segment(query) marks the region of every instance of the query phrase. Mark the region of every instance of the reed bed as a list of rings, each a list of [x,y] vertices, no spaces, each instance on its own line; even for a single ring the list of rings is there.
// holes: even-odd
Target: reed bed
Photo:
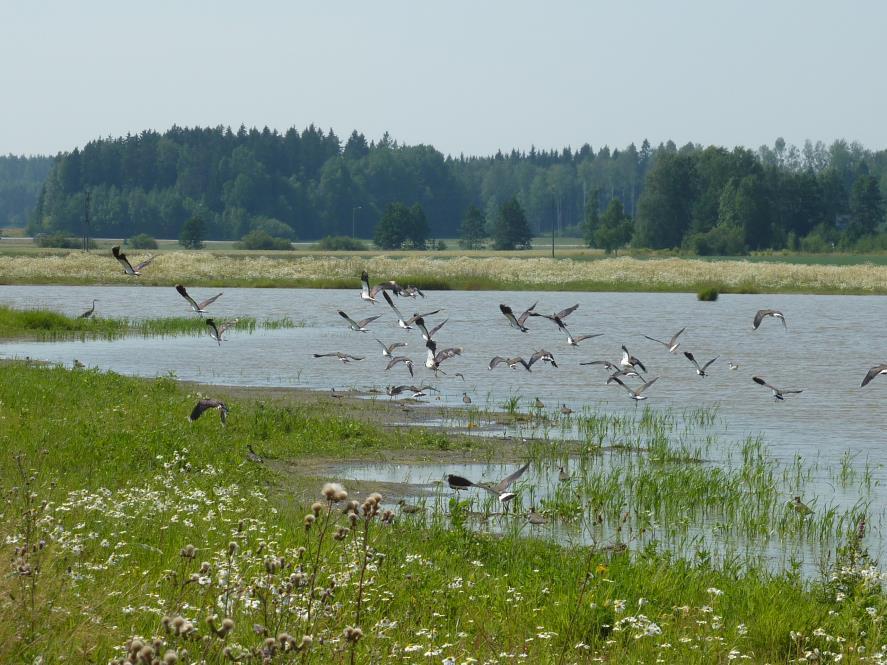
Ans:
[[[103,254],[72,252],[66,255],[36,256],[0,256],[0,282],[28,284],[52,283],[165,284],[276,286],[349,288],[359,286],[358,277],[363,268],[379,280],[392,278],[421,287],[447,289],[611,290],[696,291],[706,286],[723,292],[887,293],[887,266],[867,264],[853,265],[805,265],[785,262],[711,261],[676,258],[639,259],[624,257],[595,260],[459,256],[440,258],[418,253],[401,256],[316,255],[291,258],[247,255],[241,256],[180,251],[160,253],[141,278],[130,278],[120,272],[114,259]]]
[[[723,565],[715,557],[689,560],[647,546],[634,554],[628,549],[559,544],[529,535],[521,519],[504,520],[494,536],[471,529],[462,499],[453,497],[444,510],[408,515],[373,487],[326,484],[340,479],[292,475],[319,457],[390,460],[409,448],[432,454],[441,448],[441,434],[412,430],[388,431],[313,407],[233,399],[227,428],[208,415],[190,425],[185,418],[199,394],[167,378],[143,380],[96,372],[5,363],[0,388],[0,484],[4,501],[0,516],[0,548],[8,565],[0,580],[0,662],[189,663],[412,663],[761,662],[885,663],[883,575],[865,554],[865,535],[848,534],[825,578],[805,582],[795,572],[773,573],[762,567]],[[670,443],[712,419],[711,413],[665,414],[645,412],[631,419],[585,414],[589,436],[624,439],[626,457],[661,456],[659,474],[680,479],[682,466],[664,460],[706,450],[705,439]],[[768,482],[766,450],[752,441],[736,457],[737,482],[760,489]],[[625,496],[648,497],[649,505],[672,502],[674,515],[691,491],[668,479],[658,487],[651,477],[646,488],[638,480]],[[600,474],[602,503],[619,479]],[[533,454],[534,466],[558,459],[540,446]],[[586,442],[585,464],[599,465],[602,454]],[[258,463],[245,455],[248,443],[265,459]]]

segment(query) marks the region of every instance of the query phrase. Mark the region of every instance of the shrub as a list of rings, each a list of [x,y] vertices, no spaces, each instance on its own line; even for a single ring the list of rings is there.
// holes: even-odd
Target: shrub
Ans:
[[[707,286],[700,289],[697,293],[697,299],[700,301],[712,302],[717,300],[719,295],[719,291],[718,287],[714,286]]]
[[[157,241],[151,236],[144,233],[140,233],[128,239],[127,244],[128,247],[134,249],[157,249],[158,247]]]
[[[263,217],[257,217],[250,223],[250,231],[262,231],[275,238],[284,238],[290,240],[296,240],[296,234],[293,228],[289,225],[275,218]]]
[[[319,241],[314,247],[314,249],[328,251],[363,251],[367,249],[366,243],[360,240],[344,236],[326,236]]]
[[[685,249],[700,256],[733,256],[746,255],[748,251],[743,238],[743,232],[740,227],[726,224],[721,224],[703,233],[695,233],[686,238],[683,244]]]
[[[448,248],[446,243],[442,240],[438,240],[436,243],[435,247],[437,251],[446,251]]]
[[[261,230],[256,230],[244,235],[238,243],[235,243],[235,248],[239,249],[256,250],[291,250],[292,246],[291,242],[284,238],[276,238]]]
[[[82,239],[77,237],[69,237],[60,232],[50,234],[40,234],[34,237],[34,241],[39,247],[48,248],[82,249]],[[87,246],[91,249],[97,249],[97,244],[91,238]]]

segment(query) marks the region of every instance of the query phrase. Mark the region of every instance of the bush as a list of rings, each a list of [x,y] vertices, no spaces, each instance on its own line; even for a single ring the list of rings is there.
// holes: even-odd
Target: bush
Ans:
[[[700,301],[712,302],[717,300],[719,296],[719,289],[715,286],[708,286],[700,289],[697,293],[697,299]]]
[[[158,245],[155,239],[151,236],[144,233],[141,233],[131,237],[127,241],[127,247],[134,249],[157,249]]]
[[[34,241],[39,247],[47,248],[82,249],[82,239],[77,237],[70,237],[66,236],[61,232],[50,234],[39,234],[35,236]],[[89,249],[96,249],[97,245],[94,241],[90,239],[88,245]]]
[[[742,229],[737,226],[721,224],[706,232],[693,234],[686,238],[683,244],[685,249],[700,256],[733,256],[746,255],[748,250],[744,242]]]
[[[292,246],[291,242],[284,238],[276,238],[261,230],[256,230],[244,235],[238,243],[235,243],[235,248],[239,249],[256,250],[291,250]]]
[[[367,250],[367,245],[363,241],[345,236],[326,236],[319,241],[313,248],[317,250],[332,251],[362,251]]]
[[[438,251],[446,251],[448,248],[446,243],[442,240],[438,240],[435,245],[435,249]]]
[[[200,217],[193,217],[186,221],[182,229],[179,240],[179,244],[188,249],[198,250],[203,248],[203,240],[205,236],[205,225],[203,221]]]
[[[284,238],[290,240],[296,240],[296,233],[292,227],[274,218],[264,217],[257,217],[250,223],[250,231],[262,231],[274,238]]]

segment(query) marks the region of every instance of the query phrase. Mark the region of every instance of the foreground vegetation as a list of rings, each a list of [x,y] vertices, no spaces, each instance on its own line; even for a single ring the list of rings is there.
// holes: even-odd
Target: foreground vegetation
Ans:
[[[196,286],[237,286],[358,288],[360,271],[367,269],[374,280],[392,279],[430,289],[515,290],[699,291],[702,287],[714,287],[721,293],[751,293],[764,292],[875,294],[887,293],[887,266],[866,264],[832,265],[735,260],[712,261],[671,258],[602,258],[596,254],[572,259],[521,258],[480,253],[467,256],[457,254],[428,256],[424,253],[403,252],[378,255],[343,254],[339,255],[311,254],[294,257],[278,254],[253,254],[194,252],[162,252],[138,280],[124,275],[110,255],[77,252],[39,256],[31,255],[0,255],[0,284],[132,284],[171,285],[180,282]],[[144,255],[133,252],[132,261]]]
[[[422,430],[390,430],[330,414],[326,407],[229,398],[231,413],[225,429],[212,412],[189,426],[185,417],[199,395],[169,379],[141,380],[94,372],[4,363],[0,385],[0,480],[4,501],[0,519],[0,547],[9,566],[0,580],[0,662],[158,662],[441,663],[712,662],[885,661],[881,575],[866,558],[859,527],[843,528],[841,556],[822,580],[805,581],[796,573],[768,573],[764,566],[719,564],[717,557],[684,560],[650,545],[637,549],[559,545],[527,536],[522,518],[501,519],[495,536],[467,527],[466,501],[458,500],[426,517],[401,514],[393,496],[377,498],[371,485],[331,486],[318,459],[386,459],[417,453],[445,461],[451,448],[484,456],[519,455],[540,466],[550,446],[515,450],[495,449],[495,442],[465,441]],[[696,449],[668,442],[682,432],[647,410],[636,422],[596,415],[582,422],[587,456],[617,433],[642,474],[643,457],[685,463],[657,467],[661,482],[628,483],[625,496],[646,496],[632,520],[652,507],[654,521],[692,503],[689,477],[702,484],[707,473],[693,471]],[[702,507],[733,503],[743,493],[742,482],[763,491],[771,483],[760,445],[748,443],[733,475],[712,479]],[[602,519],[615,531],[624,508],[619,497],[601,504]],[[654,438],[659,446],[644,453],[638,437]],[[806,524],[806,517],[790,511],[785,524]],[[248,443],[264,460],[256,461],[245,454]],[[609,482],[612,489],[624,484],[617,473]],[[589,463],[587,478],[599,477]],[[706,421],[702,412],[687,421]]]

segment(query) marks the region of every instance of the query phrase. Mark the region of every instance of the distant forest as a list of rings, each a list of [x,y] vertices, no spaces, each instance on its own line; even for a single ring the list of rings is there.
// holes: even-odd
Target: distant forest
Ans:
[[[53,165],[54,158],[42,156],[30,157],[21,157],[12,155],[0,156],[0,226],[24,226],[33,213],[41,190]]]
[[[98,140],[55,158],[28,222],[30,232],[82,234],[86,191],[90,196],[91,235],[125,238],[142,232],[158,238],[177,238],[188,219],[201,218],[211,239],[238,239],[258,227],[275,236],[310,240],[332,235],[370,237],[388,203],[419,204],[426,215],[431,237],[457,237],[468,210],[474,205],[491,225],[504,204],[516,196],[535,234],[583,235],[595,244],[595,226],[612,217],[614,200],[632,245],[651,248],[688,248],[699,253],[741,253],[750,249],[791,247],[818,250],[838,244],[848,247],[875,237],[884,223],[883,192],[887,192],[887,150],[872,152],[853,142],[807,143],[799,149],[778,139],[772,147],[729,149],[688,144],[680,148],[671,142],[652,147],[648,141],[618,149],[585,145],[578,149],[514,151],[487,157],[446,156],[429,145],[404,146],[386,135],[372,142],[356,131],[345,141],[312,125],[301,131],[292,128],[282,134],[268,129],[180,128]],[[41,158],[30,167],[33,172],[49,161]],[[4,173],[0,186],[11,187]]]

